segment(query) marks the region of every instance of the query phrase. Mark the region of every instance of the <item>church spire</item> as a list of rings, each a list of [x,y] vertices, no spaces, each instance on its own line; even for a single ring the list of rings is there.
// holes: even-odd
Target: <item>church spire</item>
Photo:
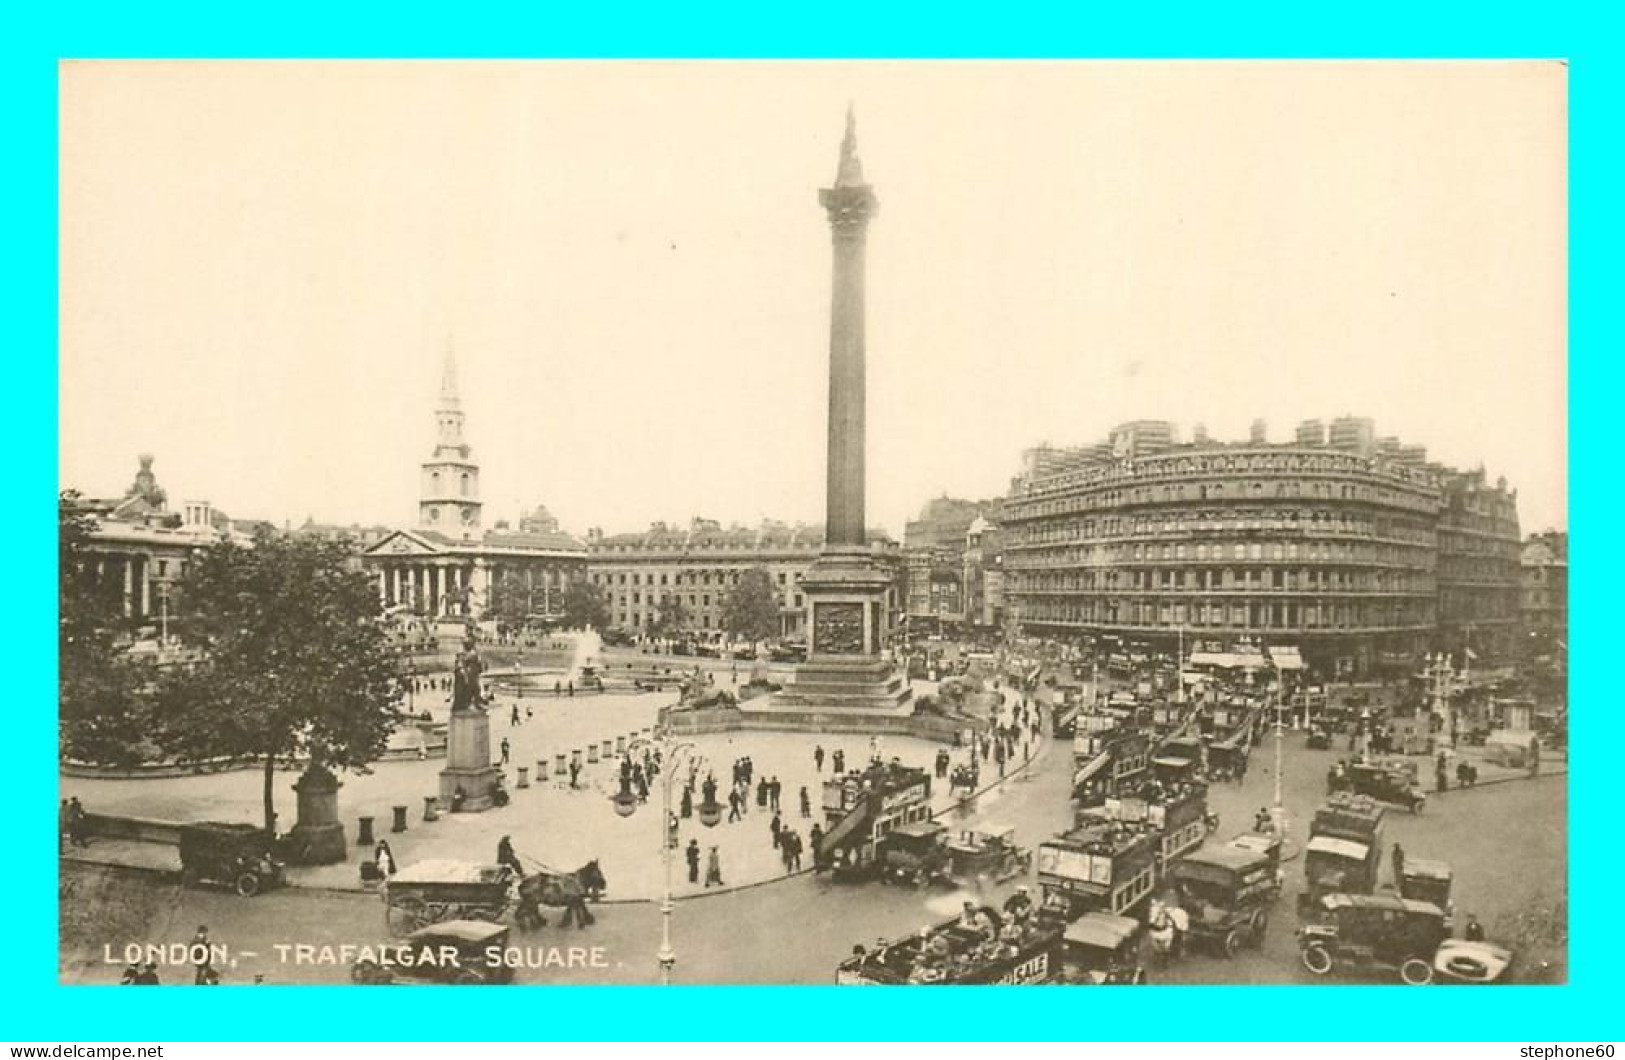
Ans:
[[[460,401],[458,392],[455,353],[449,340],[445,351],[440,396],[440,408],[444,410],[456,410],[460,408]]]
[[[849,103],[846,115],[845,133],[841,144],[839,164],[835,187],[849,187],[862,186],[864,182],[861,162],[857,154],[857,147],[855,113],[853,105]]]

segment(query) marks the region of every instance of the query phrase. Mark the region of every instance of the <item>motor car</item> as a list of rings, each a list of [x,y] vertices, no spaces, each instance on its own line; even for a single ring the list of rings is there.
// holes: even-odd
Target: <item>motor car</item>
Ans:
[[[1268,923],[1269,908],[1280,892],[1275,865],[1267,853],[1231,846],[1193,851],[1170,866],[1170,878],[1178,898],[1177,903],[1188,914],[1190,942],[1216,950],[1232,958],[1246,945],[1261,946]]]
[[[1146,928],[1139,920],[1100,912],[1089,912],[1068,924],[1063,935],[1061,982],[1080,985],[1144,985],[1147,980],[1145,962]]]
[[[934,880],[945,879],[950,857],[946,848],[947,828],[940,822],[928,819],[894,827],[877,841],[875,866],[882,879],[910,882],[922,886]]]
[[[1315,917],[1298,929],[1300,957],[1305,969],[1315,976],[1327,976],[1336,971],[1363,973],[1395,972],[1406,985],[1425,985],[1433,981],[1436,954],[1448,937],[1443,911],[1433,904],[1389,895],[1327,894],[1314,905]]]
[[[286,882],[283,862],[274,855],[275,843],[262,828],[245,823],[199,822],[181,827],[179,848],[183,881],[189,885],[204,882],[228,885],[241,897],[252,897],[268,887],[280,886]]]
[[[1426,795],[1407,769],[1381,764],[1356,762],[1336,771],[1329,779],[1329,790],[1334,791],[1348,791],[1358,795],[1368,796],[1381,802],[1405,807],[1414,814],[1421,812],[1426,802]]]
[[[501,956],[508,948],[510,929],[503,925],[477,920],[450,920],[420,928],[400,941],[387,943],[357,960],[352,967],[352,981],[361,985],[441,984],[462,985],[497,985],[509,983],[514,979],[514,967]]]

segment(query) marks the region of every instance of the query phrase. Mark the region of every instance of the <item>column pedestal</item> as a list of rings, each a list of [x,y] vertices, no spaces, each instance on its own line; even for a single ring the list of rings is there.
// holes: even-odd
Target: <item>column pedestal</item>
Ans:
[[[796,669],[795,682],[764,702],[748,701],[739,708],[747,713],[757,710],[777,712],[790,708],[905,714],[912,712],[911,693],[906,681],[880,655],[885,634],[886,596],[892,585],[892,573],[869,556],[867,549],[855,547],[831,547],[825,550],[807,571],[801,586],[808,603],[808,659]]]
[[[440,773],[440,805],[447,810],[457,807],[457,812],[479,812],[493,806],[491,792],[501,770],[491,763],[489,716],[483,711],[453,711],[448,726],[447,765]],[[459,787],[464,791],[464,798],[459,807],[454,796]]]
[[[287,848],[300,864],[329,864],[345,861],[348,851],[343,827],[338,818],[337,792],[341,784],[331,772],[319,766],[310,766],[293,786],[297,796],[297,822],[289,834]]]

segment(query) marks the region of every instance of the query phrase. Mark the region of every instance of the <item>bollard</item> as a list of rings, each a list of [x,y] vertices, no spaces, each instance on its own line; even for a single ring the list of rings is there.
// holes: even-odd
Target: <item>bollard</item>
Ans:
[[[426,822],[432,822],[438,820],[438,796],[424,796],[423,820]]]
[[[588,751],[587,760],[590,765],[599,761],[599,747],[597,743],[592,743],[588,745]]]
[[[517,769],[517,788],[524,789],[530,787],[529,776],[529,767],[520,765]]]
[[[613,757],[612,745],[611,741],[607,740],[603,742],[601,754],[602,758],[607,761]]]
[[[546,756],[537,758],[534,775],[538,784],[544,783],[548,773],[548,764]]]
[[[407,830],[407,815],[408,807],[404,805],[396,805],[392,807],[393,815],[392,832],[397,833],[403,832]]]
[[[554,771],[555,775],[563,775],[568,772],[567,763],[567,755],[560,753],[555,756],[555,767]]]
[[[582,767],[583,763],[583,754],[581,750],[577,749],[572,751],[571,764],[578,772]]]
[[[374,830],[374,816],[360,816],[358,822],[357,846],[366,847],[371,846],[375,843]]]
[[[626,740],[625,736],[617,736],[615,740],[615,748],[614,752],[615,756],[619,757],[625,754]]]

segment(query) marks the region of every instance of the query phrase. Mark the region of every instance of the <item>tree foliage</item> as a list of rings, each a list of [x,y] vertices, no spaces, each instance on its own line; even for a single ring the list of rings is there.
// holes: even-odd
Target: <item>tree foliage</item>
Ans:
[[[534,589],[519,572],[510,570],[503,573],[493,586],[491,604],[488,610],[489,617],[497,623],[499,631],[506,632],[522,627],[533,610],[532,601]]]
[[[608,627],[610,615],[608,606],[599,587],[584,578],[578,578],[569,582],[564,591],[562,609],[566,625],[573,628],[587,628],[602,629]]]
[[[76,510],[77,494],[66,490],[59,499],[59,749],[64,758],[100,764],[131,765],[143,760],[153,748],[147,737],[151,730],[150,668],[129,658],[123,643],[130,623],[123,616],[121,585],[109,579],[98,579],[88,544],[97,524],[93,518]]]
[[[204,652],[203,664],[166,675],[161,688],[159,739],[181,761],[220,757],[263,764],[266,828],[274,828],[272,781],[277,763],[307,755],[315,767],[361,769],[381,756],[401,715],[402,680],[399,653],[377,621],[379,607],[374,579],[352,568],[349,551],[342,543],[261,534],[249,548],[224,541],[189,564],[181,587],[187,640]]]
[[[765,568],[752,568],[742,573],[737,584],[723,600],[720,622],[723,629],[732,637],[753,642],[768,640],[778,635],[780,629],[779,598],[770,573]]]
[[[671,593],[662,596],[650,629],[654,635],[662,637],[673,637],[682,633],[690,624],[691,616],[680,594]]]

